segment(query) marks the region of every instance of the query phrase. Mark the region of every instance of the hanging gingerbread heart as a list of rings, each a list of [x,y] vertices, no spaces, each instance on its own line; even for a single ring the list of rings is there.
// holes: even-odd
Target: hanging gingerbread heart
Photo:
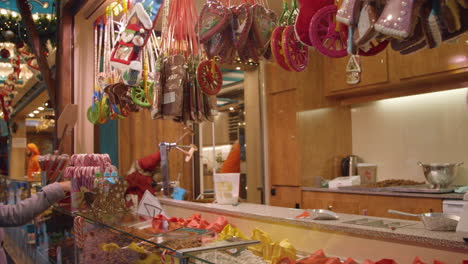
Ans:
[[[205,50],[209,59],[211,59],[217,56],[220,56],[223,50],[227,49],[229,46],[233,46],[232,39],[232,31],[230,27],[227,27],[222,31],[214,35],[208,42],[204,44]]]
[[[231,24],[233,35],[233,40],[234,46],[238,49],[244,46],[246,42],[250,32],[252,25],[253,17],[252,10],[250,5],[246,3],[240,5],[231,7],[231,11],[233,15],[233,18]]]
[[[291,71],[291,69],[286,62],[284,51],[282,44],[282,35],[285,28],[284,26],[279,26],[273,31],[270,45],[272,53],[275,58],[275,59],[280,66],[287,71]]]
[[[298,40],[294,30],[294,26],[289,26],[284,29],[282,36],[282,46],[284,50],[285,60],[288,65],[294,70],[298,72],[302,72],[306,69],[308,65],[309,59],[308,47],[300,42]]]
[[[251,7],[252,11],[254,17],[252,26],[254,39],[258,48],[265,50],[266,46],[268,45],[271,38],[272,33],[276,26],[277,16],[273,11],[268,9],[261,5],[256,4]]]
[[[214,95],[218,94],[221,89],[223,80],[222,79],[222,74],[220,69],[218,65],[212,60],[203,60],[199,65],[197,69],[197,80],[198,84],[205,94],[210,95]]]
[[[201,43],[205,43],[211,39],[215,34],[222,31],[229,25],[232,18],[232,14],[230,10],[222,5],[217,1],[208,1],[204,6],[200,13],[199,20],[199,35]]]
[[[205,51],[208,58],[211,59],[215,57],[216,56],[218,56],[222,49],[224,44],[223,40],[224,40],[223,36],[224,32],[218,32],[210,39],[204,44]]]
[[[235,58],[236,54],[236,50],[234,46],[232,45],[226,45],[221,51],[219,55],[220,61],[220,63],[227,64],[229,64],[233,62]]]

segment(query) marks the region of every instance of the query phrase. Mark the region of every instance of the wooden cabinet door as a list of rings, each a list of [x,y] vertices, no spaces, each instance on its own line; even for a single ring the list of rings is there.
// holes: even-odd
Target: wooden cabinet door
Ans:
[[[371,216],[385,217],[402,219],[415,220],[419,220],[414,217],[401,216],[396,214],[392,214],[388,213],[388,210],[391,209],[417,214],[431,212],[442,212],[442,200],[440,199],[427,198],[409,197],[380,196],[379,196],[372,196],[367,205],[367,214]]]
[[[296,142],[296,111],[297,107],[296,90],[290,90],[268,95],[268,119],[269,167],[270,171],[271,185],[290,186],[300,186],[300,181],[298,175],[297,147]]]
[[[468,70],[468,35],[465,34],[457,41],[453,43],[444,43],[439,47],[432,49],[425,49],[412,54],[404,55],[394,52],[392,54],[392,59],[395,58],[397,65],[397,69],[398,75],[401,80],[425,76],[433,78],[432,74],[450,74],[457,71],[464,70]]]
[[[363,205],[365,205],[367,201],[367,196],[363,195],[345,194],[338,193],[316,192],[302,192],[302,207],[305,209],[324,209],[331,210],[338,213],[357,214],[361,214],[362,212]]]
[[[336,93],[343,93],[347,90],[354,88],[385,83],[389,81],[388,72],[388,64],[387,57],[388,59],[387,49],[377,55],[368,57],[360,56],[361,66],[361,80],[359,84],[351,85],[346,83],[346,67],[350,56],[337,59],[328,57],[324,59],[324,78],[324,84],[326,87],[327,96]]]
[[[272,191],[270,199],[270,204],[274,206],[286,207],[291,208],[300,208],[301,204],[301,192],[300,187],[273,186],[272,187]]]

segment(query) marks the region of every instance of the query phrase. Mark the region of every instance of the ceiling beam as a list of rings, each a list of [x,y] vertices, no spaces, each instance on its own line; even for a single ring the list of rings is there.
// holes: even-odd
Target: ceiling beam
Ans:
[[[47,59],[46,51],[45,47],[41,44],[38,33],[33,20],[31,12],[29,8],[27,0],[16,0],[17,6],[20,11],[23,23],[26,28],[26,32],[28,37],[29,43],[32,50],[36,57],[41,74],[46,84],[47,90],[52,103],[55,103],[56,88],[51,69],[49,67]]]

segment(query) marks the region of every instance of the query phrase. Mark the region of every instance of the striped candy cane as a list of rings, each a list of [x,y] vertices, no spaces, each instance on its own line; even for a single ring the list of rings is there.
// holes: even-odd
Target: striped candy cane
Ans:
[[[84,246],[84,241],[85,239],[83,230],[84,224],[84,219],[80,216],[76,216],[74,219],[74,228],[75,238],[75,242],[78,248],[82,249]]]

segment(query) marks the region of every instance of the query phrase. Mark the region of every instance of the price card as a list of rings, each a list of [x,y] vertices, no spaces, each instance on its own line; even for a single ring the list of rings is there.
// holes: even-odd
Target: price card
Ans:
[[[138,207],[137,212],[140,215],[152,217],[154,217],[160,214],[165,215],[163,216],[167,217],[158,198],[153,195],[147,190],[146,190],[141,201],[140,202]]]

